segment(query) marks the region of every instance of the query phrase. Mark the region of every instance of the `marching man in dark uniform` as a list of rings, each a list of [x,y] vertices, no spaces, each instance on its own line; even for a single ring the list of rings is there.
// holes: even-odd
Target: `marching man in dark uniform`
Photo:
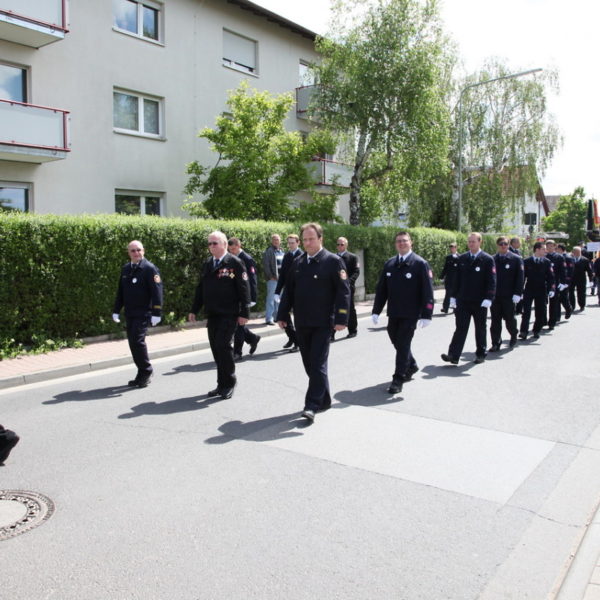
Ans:
[[[327,367],[331,330],[341,331],[347,327],[350,293],[344,262],[341,258],[323,248],[323,229],[318,223],[307,223],[300,228],[305,254],[295,259],[290,269],[283,292],[277,318],[280,327],[285,328],[293,310],[296,326],[296,334],[304,367],[309,379],[302,416],[313,422],[316,412],[326,410],[331,406],[331,399]]]
[[[561,311],[560,294],[563,290],[567,289],[565,263],[564,259],[560,254],[556,252],[556,243],[552,240],[546,240],[546,258],[552,262],[555,281],[555,292],[549,300],[549,306],[548,329],[553,330],[561,318]]]
[[[567,253],[565,244],[559,242],[556,246],[556,250],[559,255],[561,255],[564,261],[565,269],[565,283],[567,284],[567,288],[563,289],[560,293],[560,298],[559,300],[561,305],[565,310],[565,318],[569,319],[574,308],[574,303],[571,302],[570,291],[573,279],[575,262],[574,258]]]
[[[411,343],[416,326],[425,327],[431,324],[434,303],[433,296],[432,273],[427,262],[412,251],[412,242],[408,232],[402,230],[396,234],[395,242],[398,254],[386,261],[378,281],[372,312],[373,323],[377,324],[382,310],[387,302],[388,323],[387,328],[388,335],[396,350],[396,362],[391,384],[387,389],[388,393],[395,394],[402,390],[403,383],[410,380],[413,374],[419,370],[411,351]]]
[[[156,266],[144,258],[144,249],[141,241],[133,240],[128,245],[129,262],[122,267],[112,318],[116,323],[120,322],[119,312],[124,308],[128,340],[132,356],[138,370],[136,377],[127,383],[131,386],[143,388],[149,384],[153,371],[148,355],[145,339],[149,325],[155,326],[161,321],[162,303],[162,283],[159,271]]]
[[[295,234],[291,234],[287,236],[288,252],[284,255],[278,277],[275,293],[275,299],[278,304],[286,281],[288,272],[295,258],[300,256],[304,253],[299,247],[299,236]],[[283,347],[291,352],[297,352],[298,346],[294,325],[291,316],[285,329],[288,340]]]
[[[196,322],[196,315],[202,307],[207,318],[207,327],[210,346],[217,368],[217,387],[207,393],[209,397],[220,396],[224,399],[232,397],[236,383],[235,366],[232,343],[237,326],[246,326],[249,317],[250,291],[246,269],[242,261],[234,255],[227,252],[227,238],[221,231],[214,231],[208,235],[209,250],[212,256],[204,264],[188,320],[192,322]]]
[[[479,364],[485,362],[486,352],[486,326],[487,310],[491,305],[495,295],[496,287],[496,272],[494,259],[488,254],[481,250],[482,235],[476,232],[469,234],[467,242],[470,251],[460,255],[458,271],[449,306],[455,306],[456,328],[447,353],[441,355],[442,360],[457,365],[465,343],[471,319],[473,319],[475,327],[476,351],[475,363]]]
[[[350,288],[350,305],[348,323],[348,333],[347,338],[352,338],[357,336],[357,316],[354,301],[355,290],[356,282],[360,274],[360,267],[358,257],[347,250],[348,244],[348,240],[344,237],[339,237],[336,242],[337,254],[343,259],[346,266],[346,270],[348,277],[348,281]],[[335,334],[333,331],[332,340]]]
[[[588,258],[582,255],[581,247],[575,246],[573,249],[573,275],[569,292],[571,305],[574,310],[576,298],[580,311],[584,311],[586,304],[586,275],[591,282],[594,275],[591,264]]]
[[[499,351],[501,343],[502,322],[503,319],[510,334],[509,345],[512,349],[517,342],[518,329],[515,314],[515,305],[520,301],[523,290],[524,276],[523,262],[519,255],[508,250],[509,241],[507,237],[501,236],[496,241],[498,251],[494,256],[497,283],[495,296],[491,308],[491,325],[490,329],[491,343],[490,352]]]
[[[250,308],[256,305],[257,299],[257,283],[256,264],[252,256],[242,249],[240,239],[233,237],[228,240],[228,248],[231,253],[239,258],[244,263],[247,272],[250,289]],[[242,357],[243,346],[244,342],[250,345],[249,354],[253,355],[262,336],[251,332],[247,325],[242,326],[238,324],[234,337],[234,359],[239,361]]]
[[[520,328],[519,339],[527,339],[532,305],[535,301],[535,320],[533,326],[533,335],[535,339],[539,338],[540,331],[547,322],[546,311],[547,298],[552,298],[555,294],[555,280],[551,261],[545,257],[545,247],[543,242],[539,241],[533,245],[534,255],[524,260],[524,272],[525,278],[523,300],[523,310]]]
[[[458,268],[458,260],[459,256],[457,252],[457,245],[455,241],[449,245],[449,253],[446,257],[443,269],[439,277],[444,280],[445,294],[442,306],[441,312],[448,313],[449,309],[449,304],[451,295],[450,291],[453,289]]]

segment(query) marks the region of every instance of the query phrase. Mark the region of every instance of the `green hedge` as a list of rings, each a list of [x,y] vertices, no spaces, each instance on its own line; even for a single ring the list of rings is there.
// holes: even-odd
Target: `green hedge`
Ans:
[[[177,323],[185,318],[189,310],[201,265],[208,255],[206,240],[208,233],[216,229],[241,239],[246,250],[253,255],[259,267],[259,309],[263,309],[265,288],[261,265],[262,254],[270,242],[270,233],[277,232],[283,236],[299,230],[298,224],[236,221],[213,221],[103,215],[64,216],[17,214],[0,214],[0,346],[7,347],[11,344],[35,345],[36,340],[78,338],[122,331],[122,327],[111,322],[111,313],[121,265],[127,261],[126,244],[133,239],[141,240],[146,250],[146,257],[157,265],[164,281],[164,323]],[[341,235],[348,237],[350,250],[364,248],[366,292],[373,292],[379,271],[384,261],[394,253],[394,228],[372,228],[333,224],[325,226],[325,245],[334,252],[336,238]],[[414,250],[429,260],[435,275],[441,272],[449,241],[457,239],[459,247],[466,248],[465,236],[439,230],[413,229]]]

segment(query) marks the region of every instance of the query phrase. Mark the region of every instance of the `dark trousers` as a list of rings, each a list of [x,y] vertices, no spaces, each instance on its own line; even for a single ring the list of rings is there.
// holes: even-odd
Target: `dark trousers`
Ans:
[[[5,429],[1,424],[0,427],[0,466],[7,459],[10,453],[13,448],[18,442],[20,438],[16,433],[10,430]]]
[[[535,320],[533,326],[533,332],[538,334],[547,322],[546,313],[546,307],[547,297],[544,293],[536,296],[531,296],[525,295],[523,301],[523,309],[520,327],[520,332],[524,334],[528,332],[531,314],[532,305],[535,301]]]
[[[220,390],[227,390],[232,388],[236,385],[235,367],[232,344],[237,324],[237,317],[233,316],[213,316],[207,318],[207,329],[210,346],[217,368],[217,388]]]
[[[561,317],[561,310],[560,295],[557,286],[554,296],[551,298],[549,298],[548,305],[549,305],[548,312],[548,326],[552,328],[560,321]]]
[[[448,287],[445,287],[445,293],[442,305],[442,309],[444,312],[448,312],[449,308],[449,304],[451,296],[450,291],[450,286],[446,286]]]
[[[290,342],[295,346],[299,345],[298,344],[296,335],[296,331],[293,322],[291,314],[290,317],[284,330]]]
[[[569,292],[570,302],[573,309],[575,309],[575,301],[577,298],[577,303],[580,308],[585,308],[586,304],[586,280],[583,280],[583,282],[572,282],[569,287]]]
[[[235,331],[234,338],[234,354],[242,354],[243,346],[244,342],[248,344],[254,343],[259,336],[251,331],[246,325],[242,326],[238,324]]]
[[[348,330],[349,334],[356,333],[357,331],[357,316],[355,306],[354,297],[355,291],[352,287],[351,290],[349,311],[348,326]]]
[[[571,302],[570,293],[570,288],[566,288],[559,292],[559,298],[560,304],[565,311],[566,317],[570,317],[572,311],[575,304]]]
[[[512,300],[512,297],[496,297],[491,307],[491,320],[490,333],[492,345],[500,345],[502,341],[501,337],[502,331],[502,321],[504,320],[507,329],[510,334],[511,338],[516,338],[518,331],[515,315],[515,305]]]
[[[412,319],[398,318],[388,317],[387,333],[396,350],[395,369],[393,380],[405,381],[407,372],[410,367],[416,366],[416,362],[411,351],[411,344],[417,324],[417,319]]]
[[[331,331],[330,327],[296,327],[296,335],[304,367],[309,379],[309,383],[305,398],[305,408],[315,411],[327,409],[331,404],[331,398],[328,377],[328,368],[327,364],[330,344]]]
[[[481,306],[481,301],[471,302],[457,299],[457,305],[455,311],[456,328],[450,344],[448,353],[451,358],[459,359],[465,343],[469,328],[472,317],[475,327],[476,351],[477,357],[486,357],[486,342],[487,336],[486,327],[487,309]]]
[[[126,316],[126,327],[128,340],[131,353],[138,370],[138,376],[147,377],[151,375],[153,371],[148,355],[147,346],[145,340],[150,319],[150,317],[130,317]]]

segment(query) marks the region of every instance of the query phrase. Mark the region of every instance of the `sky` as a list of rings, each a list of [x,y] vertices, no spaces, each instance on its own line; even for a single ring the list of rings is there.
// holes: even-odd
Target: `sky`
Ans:
[[[559,91],[548,96],[549,112],[553,113],[563,138],[563,145],[559,148],[541,181],[546,195],[564,195],[572,193],[576,187],[583,186],[587,197],[600,198],[600,79],[596,65],[600,57],[600,45],[596,39],[600,22],[600,0],[476,0],[441,0],[440,5],[446,32],[458,45],[458,52],[467,74],[477,71],[488,57],[502,58],[514,73],[534,68],[557,69],[559,78]],[[329,19],[329,0],[252,0],[256,3],[318,33],[326,33]]]

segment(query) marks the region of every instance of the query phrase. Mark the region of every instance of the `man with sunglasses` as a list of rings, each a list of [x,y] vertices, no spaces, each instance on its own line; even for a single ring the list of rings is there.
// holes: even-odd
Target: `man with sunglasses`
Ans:
[[[196,322],[196,315],[202,307],[206,316],[209,342],[217,368],[217,387],[207,393],[209,397],[219,396],[223,399],[231,398],[236,384],[235,365],[232,344],[236,328],[247,324],[249,318],[250,290],[246,268],[241,260],[227,251],[227,237],[220,231],[214,231],[208,235],[208,246],[211,256],[205,261],[188,318],[189,322]]]
[[[161,321],[162,303],[162,283],[159,271],[156,266],[144,258],[144,248],[141,242],[133,239],[128,245],[127,249],[130,260],[123,266],[113,310],[112,318],[116,323],[120,322],[120,311],[124,307],[128,340],[132,356],[138,370],[136,377],[128,382],[128,386],[143,388],[149,384],[153,371],[149,358],[145,339],[149,325],[155,326]]]
[[[509,242],[507,237],[501,236],[496,240],[497,252],[494,256],[496,268],[496,293],[491,308],[491,325],[490,329],[491,343],[490,352],[498,352],[501,344],[502,322],[503,319],[510,334],[509,347],[514,347],[517,342],[518,330],[515,314],[515,306],[521,300],[524,280],[524,268],[522,259],[515,253],[509,251]]]

